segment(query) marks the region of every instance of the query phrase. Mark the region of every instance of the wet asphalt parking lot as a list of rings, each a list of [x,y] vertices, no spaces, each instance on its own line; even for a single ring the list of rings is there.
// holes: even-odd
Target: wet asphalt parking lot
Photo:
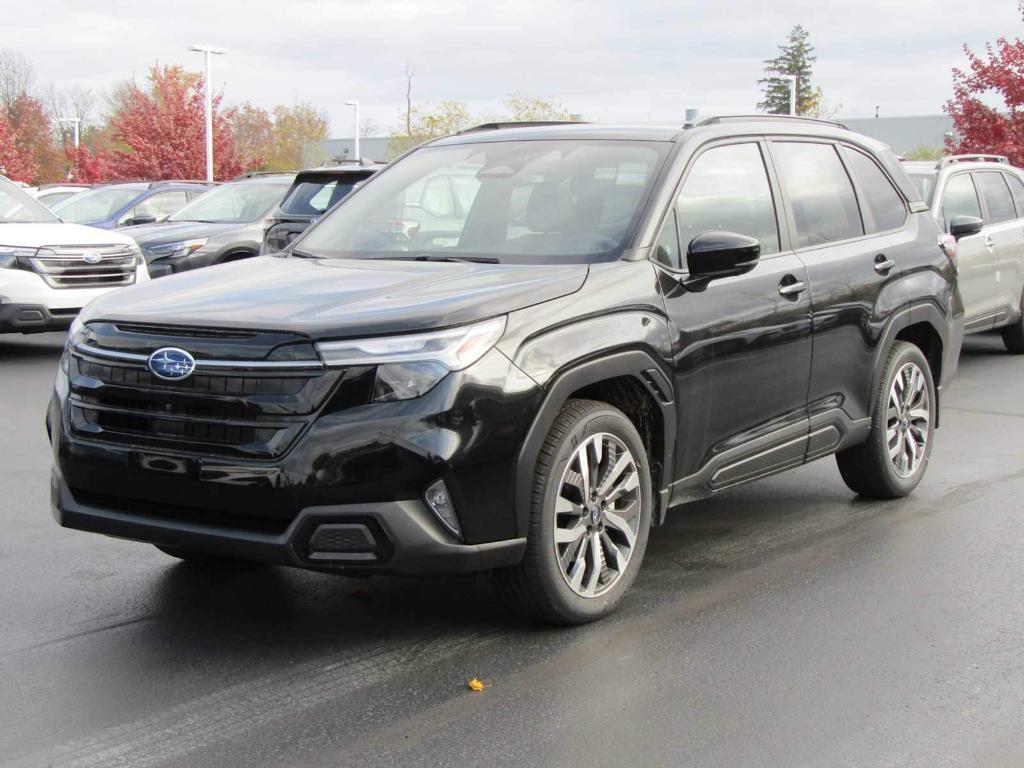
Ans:
[[[590,766],[1022,766],[1024,757],[1024,358],[1007,355],[998,336],[968,337],[958,377],[944,396],[942,422],[926,479],[911,498],[895,502],[860,501],[845,489],[832,458],[673,511],[665,528],[654,530],[641,574],[617,615],[591,626],[558,630],[507,615],[483,577],[355,580],[276,567],[204,568],[181,563],[148,546],[58,528],[49,510],[49,451],[42,419],[63,335],[0,336],[0,766],[193,766]],[[478,694],[465,687],[474,676],[490,685]]]

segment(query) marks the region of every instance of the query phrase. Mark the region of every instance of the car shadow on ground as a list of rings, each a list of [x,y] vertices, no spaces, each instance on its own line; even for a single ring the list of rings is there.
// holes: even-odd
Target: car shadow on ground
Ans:
[[[58,358],[66,340],[66,333],[54,333],[30,334],[25,335],[17,334],[6,334],[0,335],[0,364],[21,362],[47,358]]]

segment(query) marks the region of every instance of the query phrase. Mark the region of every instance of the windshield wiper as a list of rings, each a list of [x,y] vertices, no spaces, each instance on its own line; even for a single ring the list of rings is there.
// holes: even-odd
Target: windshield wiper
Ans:
[[[327,257],[317,255],[302,251],[293,250],[288,252],[289,255],[299,258],[317,260],[326,258]]]
[[[499,259],[495,257],[477,256],[464,256],[439,253],[422,253],[410,258],[415,261],[442,262],[460,262],[483,263],[495,264],[500,263]]]

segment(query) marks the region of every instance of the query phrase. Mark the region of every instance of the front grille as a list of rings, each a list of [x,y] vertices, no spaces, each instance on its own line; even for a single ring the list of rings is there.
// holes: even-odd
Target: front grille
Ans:
[[[36,254],[28,259],[29,266],[52,288],[101,288],[134,284],[138,262],[135,251],[129,245],[111,245],[107,246],[49,246],[40,248]]]
[[[284,372],[274,369],[263,371],[242,370],[194,374],[181,382],[156,379],[141,362],[98,360],[80,349],[71,355],[69,421],[73,433],[86,439],[204,455],[269,459],[284,454],[328,400],[334,406],[332,392],[346,391],[345,406],[369,402],[372,381],[366,369],[332,370],[317,368]],[[353,388],[361,390],[361,396],[352,394]]]

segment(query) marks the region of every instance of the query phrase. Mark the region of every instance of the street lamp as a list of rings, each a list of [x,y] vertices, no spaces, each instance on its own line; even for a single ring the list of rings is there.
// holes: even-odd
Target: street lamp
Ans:
[[[356,162],[361,160],[360,148],[359,125],[359,101],[355,100],[345,101],[346,106],[354,106],[354,125],[355,129],[354,138],[354,154]]]
[[[205,82],[204,86],[205,96],[205,132],[206,154],[206,171],[207,181],[213,182],[214,178],[213,169],[213,141],[212,108],[211,65],[211,56],[226,54],[228,49],[214,47],[206,45],[191,45],[187,50],[205,53]]]
[[[790,105],[789,116],[796,116],[797,90],[797,76],[793,75],[783,75],[778,78],[780,79],[789,81],[790,101]]]
[[[80,118],[74,117],[58,117],[57,121],[62,123],[67,122],[73,124],[73,145],[76,150],[79,148]]]

